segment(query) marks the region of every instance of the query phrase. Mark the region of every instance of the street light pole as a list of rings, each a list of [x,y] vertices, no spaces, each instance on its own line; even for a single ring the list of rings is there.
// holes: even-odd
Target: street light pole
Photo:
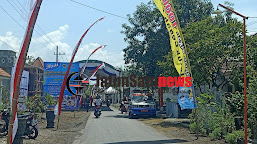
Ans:
[[[244,123],[245,131],[245,144],[247,144],[247,78],[246,73],[247,75],[246,68],[246,19],[247,19],[249,18],[245,16],[221,4],[218,5],[222,7],[223,7],[223,8],[228,10],[243,18],[243,39],[244,43],[243,41],[244,55],[244,119],[245,125]],[[219,11],[215,12],[217,13],[217,14],[221,12]]]

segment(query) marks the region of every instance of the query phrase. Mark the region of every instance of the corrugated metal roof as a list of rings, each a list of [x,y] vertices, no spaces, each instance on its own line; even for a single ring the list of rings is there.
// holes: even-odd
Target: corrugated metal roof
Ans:
[[[11,78],[11,75],[9,74],[1,68],[0,69],[0,76],[9,77]]]

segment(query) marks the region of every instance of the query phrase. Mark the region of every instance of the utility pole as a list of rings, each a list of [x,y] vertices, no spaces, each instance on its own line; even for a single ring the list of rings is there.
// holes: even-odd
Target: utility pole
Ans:
[[[65,55],[65,53],[60,54],[62,53],[58,53],[58,45],[56,48],[56,53],[53,54],[56,55],[56,63],[58,63],[58,56],[61,55]]]

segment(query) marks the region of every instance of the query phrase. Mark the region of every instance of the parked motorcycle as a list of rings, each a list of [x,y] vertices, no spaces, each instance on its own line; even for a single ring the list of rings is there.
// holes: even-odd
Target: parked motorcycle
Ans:
[[[101,109],[100,106],[96,106],[95,109],[94,116],[95,114],[96,118],[100,117],[101,113]]]
[[[24,134],[24,136],[26,136],[30,139],[35,139],[38,135],[38,125],[37,127],[38,122],[34,119],[34,115],[32,112],[29,116],[28,120],[27,118],[26,128]]]
[[[0,122],[0,133],[5,136],[6,134],[7,136],[8,130],[9,120],[10,114],[8,110],[6,109],[4,109],[1,114],[0,119],[1,117]]]

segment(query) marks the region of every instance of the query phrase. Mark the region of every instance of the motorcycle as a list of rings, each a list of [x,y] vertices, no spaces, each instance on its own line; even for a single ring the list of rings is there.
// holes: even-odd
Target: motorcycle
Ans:
[[[26,122],[26,127],[25,131],[23,135],[26,136],[30,139],[35,139],[38,135],[38,128],[37,124],[38,124],[36,120],[34,118],[34,113],[33,115],[32,113],[28,115],[28,118]],[[0,133],[4,135],[4,136],[8,134],[8,129],[9,119],[10,115],[8,111],[4,110],[1,115],[0,124]]]
[[[25,133],[24,131],[24,136],[26,136],[30,139],[35,139],[38,135],[38,125],[37,127],[38,122],[34,119],[34,114],[30,114],[28,120],[27,118]]]
[[[127,113],[128,112],[129,102],[127,101],[124,101],[122,104],[121,111],[122,115],[124,111],[125,112]]]
[[[109,109],[110,106],[110,100],[107,100],[106,104]]]
[[[5,136],[6,135],[8,134],[8,128],[9,122],[10,112],[9,114],[8,110],[4,109],[6,110],[3,110],[0,117],[1,117],[0,122],[0,133]]]
[[[100,117],[101,113],[101,109],[100,106],[96,106],[95,109],[94,116],[95,114],[96,118]]]

